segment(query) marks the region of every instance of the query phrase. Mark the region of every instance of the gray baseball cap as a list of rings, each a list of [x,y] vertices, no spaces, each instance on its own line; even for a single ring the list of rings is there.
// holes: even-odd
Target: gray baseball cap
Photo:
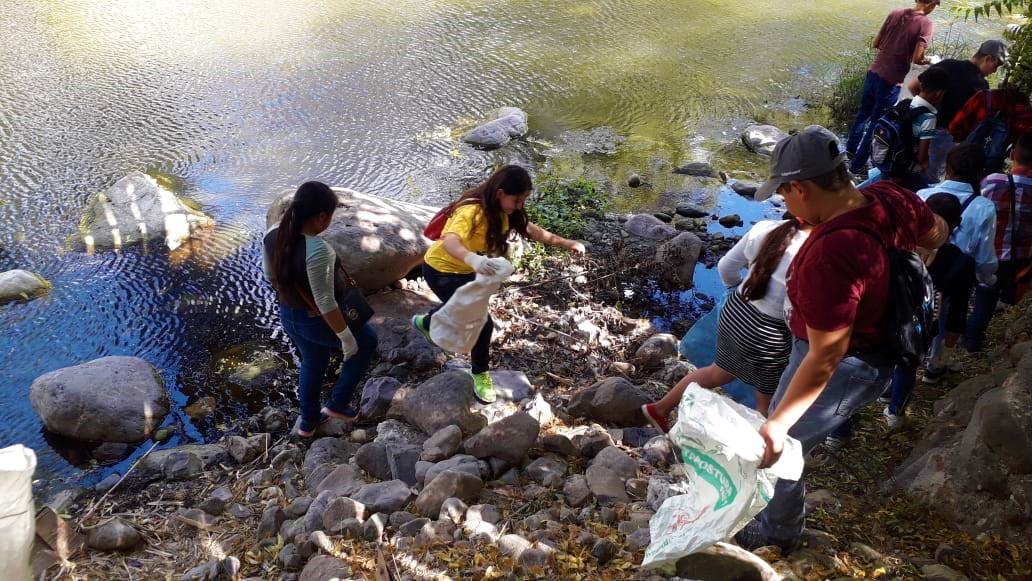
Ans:
[[[1006,44],[999,40],[987,40],[981,44],[977,52],[980,54],[994,57],[1003,66],[1008,66],[1008,50]]]
[[[800,131],[791,133],[776,144],[770,162],[769,178],[757,189],[754,200],[767,200],[783,183],[810,179],[831,172],[846,160],[846,154],[839,151],[839,142],[835,135],[820,125],[811,125]]]

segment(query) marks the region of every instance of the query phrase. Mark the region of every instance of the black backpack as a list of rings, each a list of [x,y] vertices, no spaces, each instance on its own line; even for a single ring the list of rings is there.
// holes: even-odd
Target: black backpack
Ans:
[[[886,175],[902,175],[909,172],[916,161],[918,140],[913,132],[913,122],[920,114],[930,112],[929,108],[923,106],[911,109],[912,99],[904,99],[891,108],[881,117],[875,121],[872,129],[871,158],[873,165]]]
[[[924,263],[917,253],[886,244],[882,237],[872,230],[861,226],[843,226],[820,232],[818,238],[839,230],[857,230],[870,236],[886,249],[888,259],[890,282],[885,313],[883,317],[883,350],[900,367],[917,367],[927,354],[938,331],[938,327],[934,312],[936,295],[932,279]],[[894,213],[889,203],[879,197],[889,216],[894,232],[897,224]]]
[[[993,111],[991,91],[986,91],[985,100],[985,117],[976,126],[966,139],[964,143],[972,143],[982,146],[986,157],[985,174],[1001,172],[1008,152],[1008,145],[1009,125],[1004,118],[1003,111]]]

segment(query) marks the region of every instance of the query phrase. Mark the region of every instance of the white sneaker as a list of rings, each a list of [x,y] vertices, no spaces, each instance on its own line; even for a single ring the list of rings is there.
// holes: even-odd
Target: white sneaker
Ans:
[[[892,414],[888,406],[883,409],[883,415],[886,420],[887,426],[889,430],[897,430],[903,427],[905,420],[905,415],[900,415]]]

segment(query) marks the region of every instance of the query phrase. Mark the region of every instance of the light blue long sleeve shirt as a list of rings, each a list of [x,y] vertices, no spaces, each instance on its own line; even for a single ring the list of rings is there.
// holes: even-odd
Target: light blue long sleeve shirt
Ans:
[[[992,201],[980,196],[969,204],[963,213],[961,224],[951,235],[950,241],[966,254],[972,257],[976,263],[976,275],[980,283],[989,284],[998,267],[998,261],[994,245],[996,230],[996,208]],[[966,183],[950,180],[945,180],[939,184],[917,191],[917,195],[926,201],[932,194],[943,192],[953,194],[963,205],[973,193],[972,186]]]

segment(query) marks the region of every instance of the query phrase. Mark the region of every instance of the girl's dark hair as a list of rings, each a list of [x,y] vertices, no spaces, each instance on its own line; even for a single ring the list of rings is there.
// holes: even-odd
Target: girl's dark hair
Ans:
[[[957,180],[971,185],[973,194],[978,195],[981,189],[981,181],[984,176],[986,158],[982,146],[974,143],[964,143],[952,147],[946,156],[946,166],[951,169],[952,176]]]
[[[778,266],[783,255],[801,226],[799,220],[792,218],[770,231],[764,240],[756,257],[751,264],[749,274],[741,290],[743,296],[750,301],[761,299],[766,295],[771,277]]]
[[[961,204],[955,195],[947,192],[940,192],[932,195],[926,200],[926,204],[931,211],[941,217],[947,224],[951,232],[960,226],[961,218]]]
[[[302,226],[311,218],[323,213],[331,213],[337,208],[338,198],[330,187],[323,183],[309,180],[298,187],[290,204],[282,216],[278,229],[275,248],[270,261],[277,285],[288,288],[295,282],[292,277],[291,262],[298,244],[302,242]]]
[[[459,199],[448,206],[448,213],[461,205],[478,204],[487,223],[487,233],[486,238],[488,253],[498,256],[504,256],[508,249],[507,239],[509,232],[502,232],[502,210],[495,193],[500,189],[507,195],[520,195],[533,189],[532,179],[526,169],[515,165],[505,165],[493,172],[490,177],[479,185],[464,192]],[[520,209],[509,215],[508,220],[510,231],[514,231],[524,238],[529,238],[527,227],[529,220],[524,210]]]

